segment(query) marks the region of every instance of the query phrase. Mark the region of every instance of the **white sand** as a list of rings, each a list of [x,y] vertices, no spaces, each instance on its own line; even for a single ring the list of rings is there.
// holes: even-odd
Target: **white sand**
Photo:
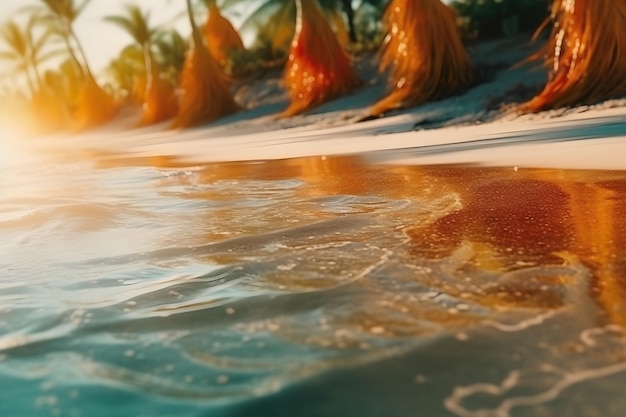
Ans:
[[[384,80],[372,76],[372,67],[360,62],[359,70],[364,79],[375,79],[359,91],[330,103],[306,115],[284,120],[276,120],[275,116],[287,103],[276,79],[265,79],[239,90],[237,98],[248,109],[204,127],[177,131],[165,131],[165,124],[139,129],[128,130],[129,119],[90,133],[70,137],[63,135],[33,140],[30,144],[57,153],[105,153],[117,158],[126,157],[173,156],[183,162],[193,164],[209,162],[272,159],[318,155],[363,154],[372,160],[389,163],[432,164],[485,164],[502,166],[595,169],[626,169],[626,100],[609,102],[594,106],[522,116],[501,111],[485,111],[486,105],[520,84],[538,87],[545,83],[545,71],[533,66],[499,70],[491,81],[479,85],[459,96],[404,111],[381,119],[357,123],[369,106],[384,94]],[[528,55],[530,51],[525,42],[516,39],[480,45],[472,52],[482,64],[506,66]]]

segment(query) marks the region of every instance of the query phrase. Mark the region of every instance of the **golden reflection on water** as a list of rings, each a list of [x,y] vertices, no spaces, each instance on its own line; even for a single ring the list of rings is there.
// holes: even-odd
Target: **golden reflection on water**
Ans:
[[[418,270],[429,263],[445,260],[455,277],[446,281],[435,275],[415,273],[410,279],[454,297],[497,310],[511,308],[548,311],[587,300],[598,306],[609,323],[626,326],[626,173],[618,171],[569,171],[550,169],[523,169],[459,166],[390,166],[374,165],[359,157],[311,157],[270,161],[221,163],[204,165],[195,181],[204,185],[230,179],[235,189],[238,179],[253,179],[261,181],[298,180],[305,184],[295,190],[295,200],[329,196],[374,196],[392,200],[421,201],[421,210],[397,210],[388,215],[397,216],[407,245],[395,254],[409,267]],[[409,334],[421,331],[411,322],[418,319],[461,326],[480,320],[474,314],[420,307],[414,298],[393,296],[381,299],[345,318],[369,329],[405,328]],[[265,229],[280,230],[298,222],[302,212],[292,217],[285,211],[256,227],[241,225],[229,236],[243,235]],[[108,156],[100,160],[103,166],[145,164],[168,168],[185,165],[171,158],[129,159]],[[188,194],[190,199],[207,199],[234,198],[219,191],[207,190]],[[212,213],[209,222],[227,222],[233,213],[226,206],[221,213]],[[311,220],[342,215],[310,211]],[[223,235],[207,233],[205,243],[222,239]],[[321,288],[328,284],[322,278],[317,281]],[[189,182],[187,177],[178,177],[174,181]],[[278,280],[297,279],[283,274]]]

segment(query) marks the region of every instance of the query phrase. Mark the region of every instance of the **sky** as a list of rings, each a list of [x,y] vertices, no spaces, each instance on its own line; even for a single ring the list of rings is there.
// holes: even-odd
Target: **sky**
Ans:
[[[92,0],[77,20],[75,28],[92,68],[97,72],[101,72],[115,55],[124,47],[133,41],[121,28],[103,21],[103,16],[123,14],[125,4],[136,4],[143,10],[150,10],[150,23],[155,26],[163,23],[170,24],[175,21],[183,34],[187,25],[186,20],[179,15],[185,10],[184,0]],[[20,19],[14,15],[16,11],[30,5],[42,4],[36,0],[0,0],[0,24],[12,19]],[[0,74],[5,72],[3,66],[8,65],[0,60]],[[0,40],[0,50],[6,49]],[[74,2],[79,4],[80,0]]]

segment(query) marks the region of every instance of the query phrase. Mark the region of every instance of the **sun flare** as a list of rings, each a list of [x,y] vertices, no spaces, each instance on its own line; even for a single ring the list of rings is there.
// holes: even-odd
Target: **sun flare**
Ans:
[[[5,165],[6,165],[6,161],[8,150],[6,149],[7,147],[5,143],[6,142],[5,137],[6,135],[1,125],[0,127],[0,170],[4,169]]]

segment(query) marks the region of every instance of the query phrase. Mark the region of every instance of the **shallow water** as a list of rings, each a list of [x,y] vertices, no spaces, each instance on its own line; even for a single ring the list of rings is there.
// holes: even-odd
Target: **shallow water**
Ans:
[[[0,416],[454,416],[467,417],[570,416],[622,416],[626,409],[623,387],[626,380],[626,172],[575,171],[436,166],[376,166],[359,157],[319,157],[267,162],[211,164],[186,168],[167,158],[140,159],[108,155],[93,159],[28,159],[0,167],[0,372]]]

